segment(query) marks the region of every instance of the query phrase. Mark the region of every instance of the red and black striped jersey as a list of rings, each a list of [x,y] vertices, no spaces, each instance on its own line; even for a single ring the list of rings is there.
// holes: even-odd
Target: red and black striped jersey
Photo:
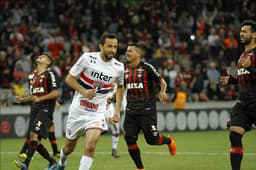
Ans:
[[[238,68],[237,72],[238,76],[239,94],[239,99],[245,101],[255,103],[255,107],[256,105],[256,46],[255,48],[249,51],[245,52],[242,53],[239,60],[238,61]],[[241,64],[240,59],[242,58],[250,58],[251,62],[251,66],[247,68],[241,68]]]
[[[127,104],[126,108],[128,109],[135,110],[155,110],[156,108],[156,96],[155,92],[156,88],[156,85],[160,83],[161,77],[154,67],[150,64],[145,62],[140,62],[138,66],[135,68],[131,68],[127,66],[125,66],[124,80],[124,84],[126,88],[127,92]]]
[[[41,74],[39,74],[35,71],[31,72],[28,76],[28,82],[30,95],[37,96],[44,96],[51,92],[53,90],[57,90],[58,87],[55,76],[53,72],[49,70],[48,70]],[[47,104],[53,106],[55,106],[55,100],[53,99],[51,100],[47,100],[37,103],[36,104],[36,105]]]

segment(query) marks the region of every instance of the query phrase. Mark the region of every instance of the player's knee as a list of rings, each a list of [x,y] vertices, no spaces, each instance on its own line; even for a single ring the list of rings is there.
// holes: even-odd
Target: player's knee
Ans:
[[[73,144],[65,144],[63,148],[62,148],[64,153],[67,155],[68,155],[74,151],[75,147]]]
[[[128,146],[135,144],[137,140],[137,137],[133,136],[126,136],[124,137],[126,142]]]
[[[146,139],[147,144],[152,145],[157,145],[159,140],[158,141],[159,135],[156,136],[145,136],[145,141]]]
[[[241,146],[242,144],[242,135],[238,133],[231,131],[229,137],[230,141],[232,146]]]

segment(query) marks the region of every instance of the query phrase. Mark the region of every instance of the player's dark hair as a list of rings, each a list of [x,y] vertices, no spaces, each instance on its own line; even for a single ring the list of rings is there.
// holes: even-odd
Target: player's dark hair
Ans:
[[[139,43],[129,43],[128,46],[134,46],[143,50],[144,50],[144,47]]]
[[[133,46],[139,48],[141,52],[141,56],[142,58],[145,54],[146,53],[146,49],[144,45],[140,43],[129,43],[128,46]]]
[[[43,52],[42,55],[46,55],[50,61],[50,65],[49,63],[48,67],[49,68],[54,64],[54,60],[51,54],[47,52]]]
[[[256,22],[252,20],[246,20],[242,22],[241,26],[251,26],[251,30],[252,32],[256,32]]]
[[[113,39],[118,39],[117,35],[114,33],[105,33],[102,35],[101,36],[99,40],[99,44],[104,45],[105,43],[106,38]]]

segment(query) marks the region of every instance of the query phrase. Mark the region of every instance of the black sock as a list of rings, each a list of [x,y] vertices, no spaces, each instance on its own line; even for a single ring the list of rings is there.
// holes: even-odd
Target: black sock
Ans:
[[[239,134],[235,132],[230,132],[230,139],[231,145],[230,158],[232,169],[233,170],[240,170],[241,163],[243,156],[243,152],[242,139],[242,135]]]
[[[48,132],[48,137],[52,147],[53,153],[54,155],[58,153],[57,143],[56,140],[55,133],[53,132]]]
[[[37,149],[37,145],[38,145],[37,141],[32,141],[34,140],[30,141],[30,145],[29,145],[27,153],[27,157],[25,161],[24,162],[27,166],[28,167],[31,160],[34,154],[34,153]]]
[[[171,142],[171,140],[167,137],[166,137],[161,134],[159,134],[159,140],[158,144],[161,145],[166,144],[170,144]]]
[[[50,155],[46,148],[40,143],[37,148],[37,152],[43,157],[50,162],[50,163],[54,161],[54,160]]]
[[[22,153],[26,153],[26,152],[28,148],[30,143],[29,138],[26,137],[25,141],[22,148],[20,152],[20,155]]]
[[[137,144],[133,144],[133,145],[128,146],[128,151],[131,157],[136,165],[136,167],[141,169],[144,168],[141,158],[140,153],[140,149],[139,149]]]

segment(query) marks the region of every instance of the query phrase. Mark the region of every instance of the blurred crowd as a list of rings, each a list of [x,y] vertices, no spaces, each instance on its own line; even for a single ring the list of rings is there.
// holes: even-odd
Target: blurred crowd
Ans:
[[[60,84],[60,103],[70,102],[72,93],[63,81],[70,68],[82,53],[97,50],[99,36],[105,32],[116,32],[119,37],[118,59],[125,62],[125,52],[127,43],[137,41],[142,42],[146,49],[146,54],[143,59],[155,66],[167,82],[170,97],[180,90],[185,91],[188,96],[187,101],[232,100],[237,98],[236,86],[232,85],[224,87],[218,86],[219,75],[236,73],[236,62],[242,50],[239,40],[239,32],[241,21],[256,18],[256,2],[252,0],[129,0],[88,0],[84,1],[72,0],[0,0],[0,99],[3,106],[11,106],[15,95],[27,96],[27,75],[33,68],[33,62],[36,56],[45,51],[50,51],[55,60],[55,64],[52,68],[58,77]]]

